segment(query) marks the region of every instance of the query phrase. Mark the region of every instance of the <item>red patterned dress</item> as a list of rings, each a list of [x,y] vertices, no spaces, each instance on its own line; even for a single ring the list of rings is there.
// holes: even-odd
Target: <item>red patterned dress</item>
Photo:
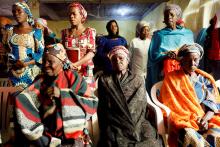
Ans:
[[[73,63],[79,60],[83,57],[89,52],[93,52],[94,53],[96,52],[95,43],[96,30],[88,27],[85,30],[80,36],[75,36],[71,35],[69,29],[66,29],[62,30],[62,42],[67,52],[68,57],[70,60]],[[94,65],[92,60],[89,60],[89,61],[81,65],[79,72],[79,74],[83,76],[88,84],[93,90],[95,87],[95,81],[93,75],[93,71]]]

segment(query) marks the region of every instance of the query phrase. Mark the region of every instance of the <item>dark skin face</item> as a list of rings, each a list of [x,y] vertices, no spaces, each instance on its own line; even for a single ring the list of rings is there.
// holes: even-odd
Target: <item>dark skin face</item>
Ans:
[[[118,30],[117,24],[114,22],[112,22],[110,26],[110,28],[113,34],[116,35]]]
[[[174,10],[166,10],[164,13],[164,22],[168,28],[175,29],[176,29],[176,22],[178,19],[176,14]]]
[[[114,70],[115,71],[117,72],[115,73],[120,73],[124,74],[127,70],[128,65],[128,61],[124,56],[120,54],[117,54],[113,56],[111,60],[112,66]]]
[[[147,26],[146,26],[141,29],[140,38],[143,40],[149,37],[150,35],[150,28]]]
[[[48,54],[45,54],[43,60],[43,70],[45,74],[51,77],[57,76],[59,73],[59,72],[63,70],[63,65],[61,61],[62,60],[60,60],[56,57],[52,55]]]
[[[71,7],[69,11],[69,15],[68,13],[69,17],[69,20],[72,26],[79,26],[77,25],[82,24],[82,17],[78,8],[74,7]]]
[[[190,74],[195,71],[195,70],[198,66],[199,65],[200,57],[198,53],[188,53],[188,54],[184,56],[182,60],[179,62],[181,62],[181,66],[185,72],[185,73]]]
[[[27,21],[28,16],[22,8],[18,6],[14,5],[12,9],[13,16],[16,21],[19,24],[15,27],[14,31],[15,33],[20,34],[26,34],[32,31],[33,28],[32,27]]]
[[[15,5],[16,6],[13,6],[12,10],[13,16],[17,23],[20,23],[27,22],[28,15],[26,14],[24,10],[20,7]]]
[[[37,22],[35,22],[34,27],[38,29],[42,29],[40,30],[44,31],[44,26]]]

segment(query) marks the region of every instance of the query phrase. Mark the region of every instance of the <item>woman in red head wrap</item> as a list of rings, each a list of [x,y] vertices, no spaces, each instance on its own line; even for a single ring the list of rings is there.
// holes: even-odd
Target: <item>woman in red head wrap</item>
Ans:
[[[68,11],[69,19],[71,26],[71,28],[66,29],[62,30],[62,42],[67,52],[68,57],[72,63],[71,65],[73,69],[77,69],[81,75],[85,78],[90,87],[93,88],[95,87],[95,84],[93,76],[93,71],[94,65],[92,61],[92,59],[94,56],[96,51],[95,48],[95,42],[96,30],[92,28],[88,27],[87,28],[84,26],[84,22],[85,22],[87,17],[87,13],[83,6],[80,3],[74,2],[68,6]]]

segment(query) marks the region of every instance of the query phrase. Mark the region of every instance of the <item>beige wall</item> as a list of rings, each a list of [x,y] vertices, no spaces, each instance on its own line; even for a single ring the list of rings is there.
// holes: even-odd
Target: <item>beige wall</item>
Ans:
[[[150,23],[151,29],[152,31],[156,30],[161,29],[165,26],[163,22],[163,12],[165,5],[165,3],[162,3],[146,16],[142,19]]]
[[[172,3],[177,4],[182,8],[183,14],[183,20],[185,21],[186,27],[190,29],[196,34],[197,34],[200,29],[203,28],[207,28],[209,25],[209,21],[214,15],[219,8],[220,10],[220,0],[171,0],[167,3]],[[165,3],[160,4],[157,8],[144,18],[142,19],[152,23],[155,30],[160,29],[164,27],[163,20],[163,10],[165,6]]]
[[[135,37],[135,30],[137,22],[138,21],[117,21],[119,26],[120,31],[119,34],[127,39],[127,40],[129,43],[131,39]],[[62,29],[70,27],[69,22],[70,21],[48,21],[48,25],[50,29],[51,29],[56,33],[58,37],[60,37],[60,33]],[[87,26],[95,28],[97,32],[97,34],[107,34],[106,27],[106,23],[109,21],[87,21],[85,24],[85,26]]]
[[[183,20],[185,21],[186,27],[190,29],[196,34],[198,33],[198,32],[201,28],[205,28],[209,26],[209,21],[214,15],[216,11],[216,10],[220,9],[220,0],[171,0],[167,3],[173,3],[178,4],[182,8],[183,14]],[[157,30],[162,28],[165,26],[163,22],[163,11],[166,3],[162,3],[155,9],[145,17],[142,19],[151,23],[153,30]],[[120,29],[120,35],[126,38],[129,43],[133,37],[134,38],[135,34],[135,30],[136,24],[139,21],[132,21],[126,20],[128,21],[118,21],[118,22]],[[48,21],[48,26],[56,33],[59,38],[60,36],[60,31],[65,28],[69,27],[69,22],[67,21]],[[96,29],[98,34],[107,34],[106,29],[106,25],[107,21],[87,21],[85,25],[88,26],[92,27]]]

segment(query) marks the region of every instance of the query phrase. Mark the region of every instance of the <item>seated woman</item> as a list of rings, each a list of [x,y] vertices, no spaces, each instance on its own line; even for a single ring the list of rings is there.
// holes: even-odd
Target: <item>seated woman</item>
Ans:
[[[181,69],[170,73],[164,78],[163,84],[161,88],[160,97],[161,102],[170,108],[171,112],[168,120],[169,142],[170,147],[177,146],[177,136],[182,141],[178,142],[184,146],[191,146],[195,147],[202,146],[216,146],[217,140],[220,136],[220,118],[219,114],[220,110],[220,99],[218,91],[216,87],[215,82],[212,76],[205,72],[201,70],[197,69],[199,62],[203,55],[203,48],[199,45],[195,43],[191,45],[183,45],[180,49],[177,55],[180,61]]]
[[[73,147],[86,147],[90,146],[88,132],[85,128],[86,120],[88,120],[92,114],[96,113],[97,99],[92,93],[84,79],[76,72],[68,69],[68,61],[64,47],[60,44],[49,45],[44,54],[43,61],[43,68],[44,74],[40,75],[31,85],[18,95],[17,95],[15,100],[16,114],[18,127],[21,133],[18,137],[23,142],[17,146],[22,146],[29,143],[38,146],[60,146],[58,145],[66,146],[70,145]],[[27,142],[23,143],[26,137]]]
[[[109,52],[109,58],[111,61],[113,69],[113,74],[106,74],[102,75],[99,79],[98,86],[98,93],[99,97],[98,114],[100,130],[100,140],[98,146],[103,147],[144,147],[146,146],[151,147],[155,147],[160,146],[160,144],[156,137],[157,137],[156,131],[147,119],[146,113],[147,103],[146,96],[146,92],[143,78],[140,76],[131,74],[128,70],[129,56],[129,51],[123,46],[116,46]]]

